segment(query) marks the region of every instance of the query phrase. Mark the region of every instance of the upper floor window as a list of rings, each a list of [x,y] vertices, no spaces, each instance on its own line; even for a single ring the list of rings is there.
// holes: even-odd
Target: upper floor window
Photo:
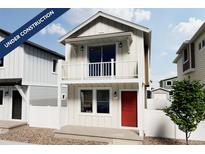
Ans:
[[[0,61],[0,67],[3,67],[4,65],[4,58],[1,58]]]
[[[52,71],[52,72],[57,73],[57,60],[55,59],[54,58],[52,64],[53,62],[52,66],[53,64]]]
[[[201,41],[198,45],[199,51],[202,47],[202,44]]]
[[[204,47],[205,45],[205,40],[203,40],[202,43],[202,47]]]
[[[168,81],[167,80],[166,85],[171,86],[172,85],[172,81]]]
[[[3,90],[0,90],[0,105],[3,105]]]
[[[188,59],[188,50],[186,48],[184,51],[184,61],[185,63]]]

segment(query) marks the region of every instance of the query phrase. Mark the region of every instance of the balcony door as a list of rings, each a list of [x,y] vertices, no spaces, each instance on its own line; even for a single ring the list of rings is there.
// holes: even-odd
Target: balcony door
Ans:
[[[114,71],[114,76],[115,74],[115,62],[114,65],[114,70],[111,70],[112,66],[111,65],[111,59],[116,60],[116,48],[114,44],[112,45],[97,46],[89,47],[88,49],[89,69],[89,76],[111,76],[111,72]]]

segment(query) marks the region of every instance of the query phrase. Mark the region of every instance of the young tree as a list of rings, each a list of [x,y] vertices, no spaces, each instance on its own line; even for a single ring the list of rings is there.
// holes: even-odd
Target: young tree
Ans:
[[[165,109],[164,110],[164,111],[168,117],[169,116],[171,119],[178,127],[181,131],[185,132],[186,136],[186,143],[188,146],[188,140],[190,136],[192,131],[196,130],[197,126],[201,121],[205,119],[205,97],[204,84],[203,84],[198,81],[194,80],[190,80],[190,78],[182,80],[174,82],[174,83],[172,87],[173,88],[172,93],[173,93],[171,106]]]

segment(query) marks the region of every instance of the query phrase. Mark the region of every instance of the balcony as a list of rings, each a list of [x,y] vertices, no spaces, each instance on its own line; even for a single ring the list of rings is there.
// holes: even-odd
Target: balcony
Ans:
[[[62,65],[62,81],[64,81],[70,83],[97,83],[101,83],[106,82],[104,83],[115,82],[119,82],[117,81],[124,82],[135,81],[138,77],[138,66],[136,61],[114,61],[113,59],[109,62],[87,63],[88,64],[67,64],[65,61]]]

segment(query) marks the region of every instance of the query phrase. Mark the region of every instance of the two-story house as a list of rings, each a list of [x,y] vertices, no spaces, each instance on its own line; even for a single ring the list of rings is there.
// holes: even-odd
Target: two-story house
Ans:
[[[58,59],[64,59],[64,56],[56,52],[51,50],[29,41],[20,46],[0,60],[0,120],[16,120],[26,122],[31,126],[40,127],[51,127],[56,128],[58,123],[52,116],[57,114],[57,65]],[[0,40],[2,40],[11,33],[4,30],[0,29]]]
[[[59,70],[61,75],[59,78],[59,95],[58,104],[61,105],[61,85],[68,85],[68,98],[67,118],[66,125],[72,125],[98,127],[117,128],[131,128],[138,129],[141,135],[143,135],[144,125],[143,119],[146,100],[145,96],[146,90],[150,83],[150,59],[151,37],[151,30],[147,28],[111,15],[101,12],[99,12],[94,15],[59,39],[59,42],[65,46],[65,61],[61,61],[61,66]]]
[[[205,39],[205,23],[203,23],[203,24],[198,30],[192,37],[190,40],[186,40],[180,47],[177,52],[177,56],[174,61],[177,65],[177,71],[178,79],[183,79],[188,77],[188,75],[191,79],[200,80],[204,83],[205,83]]]
[[[159,83],[161,88],[168,89],[172,89],[172,86],[175,80],[176,81],[177,80],[177,76],[173,76],[175,77],[172,77],[160,80]]]

